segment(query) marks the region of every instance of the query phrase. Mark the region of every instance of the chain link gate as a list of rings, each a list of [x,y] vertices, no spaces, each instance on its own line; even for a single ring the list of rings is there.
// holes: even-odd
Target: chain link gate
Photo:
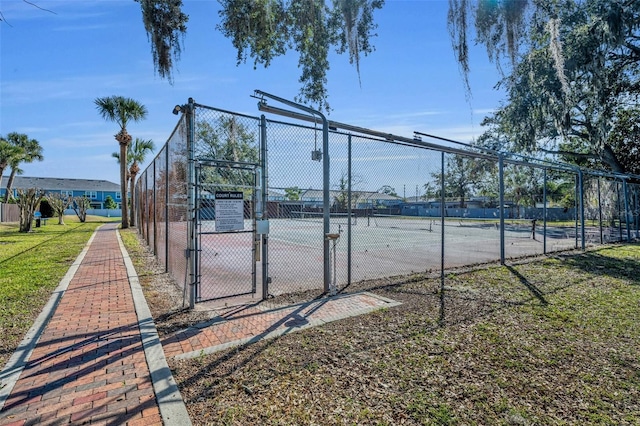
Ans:
[[[196,227],[197,243],[196,302],[200,302],[246,295],[256,294],[258,270],[257,264],[260,260],[260,239],[256,227],[256,209],[260,204],[256,202],[261,196],[258,176],[259,164],[218,160],[199,160],[196,164]]]

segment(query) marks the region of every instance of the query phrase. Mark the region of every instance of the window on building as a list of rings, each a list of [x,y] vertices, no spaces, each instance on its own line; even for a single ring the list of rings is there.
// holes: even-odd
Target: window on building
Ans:
[[[115,194],[115,198],[116,200],[120,200],[121,198],[121,192],[120,194],[119,192]]]
[[[85,191],[85,196],[91,199],[97,199],[97,192],[95,191]]]

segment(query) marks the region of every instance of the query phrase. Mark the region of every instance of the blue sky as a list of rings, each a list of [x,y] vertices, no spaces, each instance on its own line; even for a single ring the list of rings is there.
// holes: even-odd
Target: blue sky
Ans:
[[[129,125],[129,132],[135,137],[153,140],[159,149],[169,136],[178,118],[171,113],[174,105],[185,103],[192,96],[198,103],[257,116],[256,100],[250,97],[256,88],[291,100],[297,95],[299,73],[295,51],[274,61],[270,68],[254,70],[252,62],[236,66],[236,54],[230,42],[216,30],[218,2],[214,0],[184,0],[184,10],[190,17],[182,55],[175,72],[173,85],[154,74],[150,47],[142,22],[139,4],[131,0],[51,0],[34,2],[56,13],[40,10],[19,0],[2,0],[0,8],[7,22],[0,22],[0,135],[15,131],[37,139],[44,148],[45,161],[22,166],[25,176],[101,179],[119,183],[118,166],[110,154],[119,148],[113,136],[118,130],[116,124],[106,122],[97,114],[94,98],[115,95],[132,97],[145,105],[149,111],[147,120]],[[499,106],[503,95],[493,89],[500,77],[494,65],[488,62],[484,48],[473,46],[471,60],[472,97],[468,102],[446,27],[447,0],[387,0],[386,6],[375,14],[378,36],[373,41],[376,51],[361,60],[360,86],[356,70],[344,55],[332,55],[328,86],[332,120],[411,137],[414,130],[468,142],[482,133],[480,122],[485,115]]]

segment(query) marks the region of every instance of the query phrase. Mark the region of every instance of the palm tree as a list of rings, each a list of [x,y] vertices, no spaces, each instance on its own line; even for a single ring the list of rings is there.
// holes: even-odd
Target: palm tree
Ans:
[[[140,170],[139,164],[144,162],[146,155],[154,151],[155,146],[152,140],[144,140],[137,137],[134,142],[128,146],[127,155],[128,177],[131,195],[130,216],[130,225],[135,227],[135,183],[136,177]],[[120,162],[120,154],[115,152],[111,155]]]
[[[13,157],[12,161],[8,162],[11,169],[7,184],[7,199],[13,198],[13,193],[12,188],[16,173],[17,174],[22,174],[23,170],[18,166],[22,163],[30,163],[34,161],[42,161],[44,158],[42,154],[43,150],[38,141],[34,139],[30,139],[27,135],[14,132],[7,134],[7,141],[20,149],[20,154]]]
[[[4,170],[8,166],[13,162],[13,159],[21,154],[21,150],[17,147],[9,142],[4,137],[0,136],[0,188],[1,186],[1,182]]]
[[[115,122],[120,126],[120,131],[114,136],[120,145],[120,182],[122,197],[122,229],[128,228],[129,222],[127,207],[127,148],[132,139],[127,130],[127,124],[131,121],[137,122],[147,117],[147,111],[144,105],[141,104],[133,99],[120,96],[113,96],[109,97],[97,98],[94,101],[100,114],[105,120]]]

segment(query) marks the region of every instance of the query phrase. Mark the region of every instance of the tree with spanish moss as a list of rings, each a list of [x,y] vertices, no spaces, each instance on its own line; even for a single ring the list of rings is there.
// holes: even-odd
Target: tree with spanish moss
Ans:
[[[383,7],[384,0],[335,0],[330,4],[324,1],[306,0],[281,1],[277,0],[220,0],[219,22],[216,26],[232,43],[237,52],[237,65],[251,60],[255,69],[259,64],[267,68],[274,59],[285,54],[292,48],[299,54],[298,65],[301,70],[299,81],[301,85],[298,101],[317,105],[328,110],[327,74],[329,67],[328,55],[332,48],[339,54],[348,54],[349,62],[354,65],[358,76],[361,56],[370,54],[375,49],[370,40],[375,36],[376,25],[373,19],[374,11]],[[144,25],[151,45],[153,59],[156,70],[161,77],[171,79],[175,62],[180,56],[183,38],[186,34],[189,17],[182,12],[182,0],[135,0],[140,3]]]
[[[623,159],[638,140],[628,139],[624,144],[614,138],[615,129],[637,104],[640,93],[640,3],[623,3],[613,0],[588,0],[584,2],[565,2],[549,10],[538,7],[533,16],[526,35],[526,48],[515,63],[512,72],[500,82],[507,90],[507,101],[483,123],[493,135],[508,139],[511,150],[554,154],[577,165],[625,173],[629,172],[629,165]],[[548,23],[553,21],[554,30],[550,31]]]

